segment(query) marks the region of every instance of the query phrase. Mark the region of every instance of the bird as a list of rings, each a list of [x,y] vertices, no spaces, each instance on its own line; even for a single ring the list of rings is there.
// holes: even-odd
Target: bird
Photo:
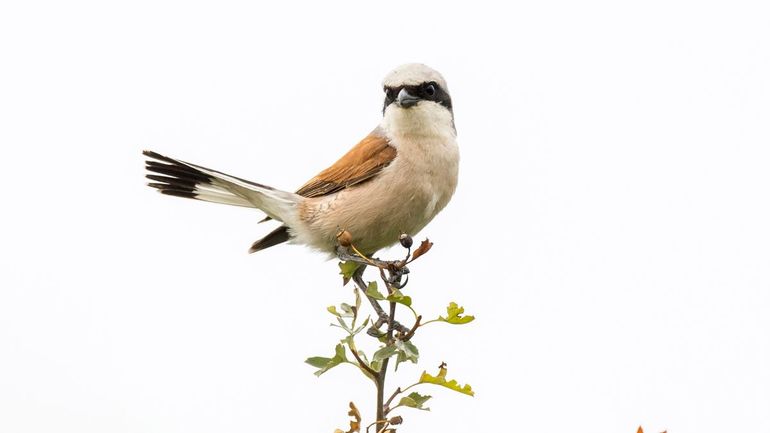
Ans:
[[[256,208],[268,215],[261,221],[274,220],[282,224],[250,246],[249,252],[253,253],[282,243],[301,244],[334,257],[338,251],[338,234],[347,230],[351,242],[362,254],[371,255],[398,242],[401,234],[416,235],[447,205],[456,190],[459,168],[459,151],[452,102],[445,79],[439,72],[422,63],[409,63],[397,67],[388,73],[382,81],[384,96],[381,121],[372,131],[333,164],[316,175],[294,192],[290,192],[145,150],[148,185],[164,194],[229,205]]]

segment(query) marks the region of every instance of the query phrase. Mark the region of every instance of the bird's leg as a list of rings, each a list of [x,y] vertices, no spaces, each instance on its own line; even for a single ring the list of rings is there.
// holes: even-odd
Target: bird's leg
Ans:
[[[363,279],[363,274],[367,266],[361,266],[353,274],[352,279],[359,288],[366,296],[370,302],[378,318],[373,325],[367,332],[368,334],[378,338],[384,334],[378,329],[384,324],[391,323],[391,328],[396,331],[403,334],[409,333],[410,329],[396,321],[391,321],[389,316],[382,308],[377,300],[366,294],[367,285]]]
[[[406,286],[409,280],[408,275],[410,271],[405,265],[400,267],[394,267],[388,268],[388,275],[386,278],[383,274],[383,279],[386,280],[389,285],[396,289],[401,289]],[[401,281],[404,275],[407,275],[406,280],[402,283]]]

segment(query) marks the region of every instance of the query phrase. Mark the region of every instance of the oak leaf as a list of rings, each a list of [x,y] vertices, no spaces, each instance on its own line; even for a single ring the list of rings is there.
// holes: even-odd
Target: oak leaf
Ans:
[[[461,386],[455,379],[447,381],[446,377],[447,371],[445,362],[439,368],[439,373],[435,376],[433,376],[424,371],[419,379],[419,383],[428,383],[443,386],[450,389],[470,396],[474,396],[474,392],[469,384]]]

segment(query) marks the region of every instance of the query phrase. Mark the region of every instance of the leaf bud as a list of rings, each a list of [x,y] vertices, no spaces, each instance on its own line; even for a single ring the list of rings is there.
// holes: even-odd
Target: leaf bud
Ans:
[[[352,235],[346,230],[340,230],[342,231],[338,232],[336,236],[338,241],[339,245],[343,247],[347,247],[351,246],[352,242]]]

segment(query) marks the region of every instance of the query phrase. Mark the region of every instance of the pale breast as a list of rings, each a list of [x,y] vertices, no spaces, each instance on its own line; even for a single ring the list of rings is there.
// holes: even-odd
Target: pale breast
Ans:
[[[394,161],[372,180],[329,196],[309,199],[304,203],[307,227],[306,233],[299,233],[304,239],[297,241],[310,244],[321,250],[332,250],[336,244],[336,233],[343,229],[352,233],[354,244],[364,252],[370,253],[396,243],[401,232],[414,235],[427,225],[448,202],[456,188],[459,156],[455,142],[425,142],[418,144],[403,142],[399,143],[399,152]]]
[[[336,246],[336,234],[343,229],[349,231],[353,237],[353,242],[362,252],[371,253],[396,243],[401,232],[414,235],[426,226],[448,203],[456,188],[459,163],[459,150],[456,142],[452,112],[437,104],[423,102],[409,110],[389,106],[378,129],[379,133],[386,137],[390,146],[395,149],[396,154],[392,161],[375,176],[361,183],[329,195],[307,199],[300,205],[304,223],[292,230],[296,242],[306,244],[321,250],[332,252]]]

